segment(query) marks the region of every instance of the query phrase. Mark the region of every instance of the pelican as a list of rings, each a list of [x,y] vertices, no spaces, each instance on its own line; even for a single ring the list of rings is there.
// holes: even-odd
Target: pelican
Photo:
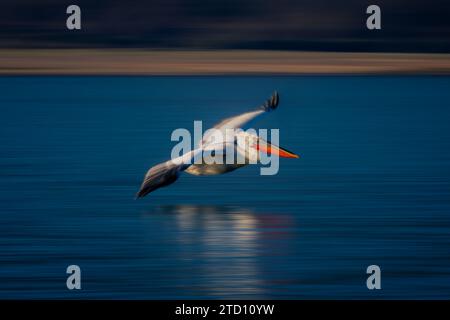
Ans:
[[[260,158],[260,152],[286,158],[299,158],[299,156],[287,150],[272,144],[258,137],[257,135],[240,130],[236,130],[234,135],[230,136],[224,132],[230,129],[240,129],[256,118],[261,115],[275,110],[279,103],[279,94],[275,91],[269,99],[262,105],[255,110],[225,119],[213,127],[212,133],[206,132],[199,143],[198,148],[186,153],[179,157],[156,165],[149,169],[135,198],[140,198],[159,188],[167,186],[175,182],[182,172],[194,175],[216,175],[231,172],[248,164],[257,162]],[[206,151],[213,154],[225,157],[228,151],[231,150],[245,159],[245,163],[208,163],[204,162],[198,163],[192,161],[196,156]],[[241,138],[245,139],[249,146],[248,148],[243,148],[236,141]],[[218,140],[214,132],[220,133],[227,138]]]

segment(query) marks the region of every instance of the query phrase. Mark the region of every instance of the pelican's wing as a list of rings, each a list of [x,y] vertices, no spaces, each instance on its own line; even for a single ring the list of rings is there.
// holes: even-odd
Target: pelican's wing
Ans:
[[[224,136],[226,129],[232,129],[243,128],[245,124],[246,124],[260,115],[274,110],[277,108],[279,101],[279,94],[275,91],[269,99],[262,105],[254,111],[247,112],[239,115],[222,120],[220,123],[216,124],[213,128],[221,131]],[[200,146],[205,145],[217,142],[211,137],[214,135],[214,131],[210,133],[206,133],[203,138],[200,142]]]
[[[137,198],[143,197],[149,193],[159,188],[167,186],[175,182],[178,178],[181,172],[187,169],[192,163],[194,158],[202,149],[196,149],[184,155],[175,159],[164,162],[154,166],[148,170],[141,185],[140,189],[136,195],[136,199]]]

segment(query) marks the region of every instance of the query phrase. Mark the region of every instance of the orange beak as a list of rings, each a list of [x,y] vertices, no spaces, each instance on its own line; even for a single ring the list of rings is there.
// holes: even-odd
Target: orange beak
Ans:
[[[278,155],[279,157],[288,158],[299,158],[299,156],[287,150],[277,146],[271,144],[267,142],[263,144],[257,143],[256,149],[260,151],[270,155],[271,154]]]

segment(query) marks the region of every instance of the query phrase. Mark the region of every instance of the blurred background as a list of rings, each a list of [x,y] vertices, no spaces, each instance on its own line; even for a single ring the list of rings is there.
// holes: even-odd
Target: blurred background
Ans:
[[[450,24],[448,3],[444,0],[397,0],[393,1],[383,0],[376,1],[356,0],[335,1],[321,0],[310,1],[306,0],[244,0],[213,1],[191,0],[138,0],[131,2],[117,0],[79,1],[44,0],[38,1],[26,0],[2,1],[0,13],[0,47],[5,48],[97,48],[108,47],[130,48],[238,49],[337,51],[418,52],[449,52]],[[72,3],[80,6],[82,13],[82,31],[70,32],[65,28],[66,8]],[[371,3],[380,6],[382,14],[382,30],[371,31],[366,28],[366,9]]]
[[[208,1],[192,0],[114,1],[92,1],[82,0],[75,2],[81,9],[81,30],[70,31],[66,27],[66,9],[72,2],[53,0],[34,1],[28,0],[2,1],[0,18],[0,73],[7,74],[204,74],[246,74],[375,73],[423,73],[440,74],[450,72],[448,53],[450,49],[450,24],[448,4],[443,0],[400,0],[392,1],[382,0],[375,2],[381,9],[381,30],[368,30],[366,26],[366,8],[374,2],[362,0],[332,1],[320,0],[312,1],[282,0]],[[60,49],[77,49],[80,51],[69,51]]]

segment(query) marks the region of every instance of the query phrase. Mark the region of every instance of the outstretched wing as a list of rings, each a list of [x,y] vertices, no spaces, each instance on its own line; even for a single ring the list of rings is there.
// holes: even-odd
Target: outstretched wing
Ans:
[[[167,186],[175,182],[178,178],[181,172],[187,169],[192,163],[192,161],[196,154],[202,150],[196,149],[178,158],[161,163],[150,168],[146,174],[143,181],[139,191],[136,195],[136,199],[137,198],[143,197],[149,193],[159,188]]]
[[[276,90],[269,99],[262,105],[254,111],[248,112],[232,117],[223,120],[219,123],[214,126],[213,128],[221,131],[224,136],[226,129],[232,129],[243,128],[245,124],[246,124],[260,115],[274,110],[276,109],[279,103],[279,95]],[[204,146],[216,142],[212,138],[214,131],[210,134],[206,134],[200,142],[200,146]]]

